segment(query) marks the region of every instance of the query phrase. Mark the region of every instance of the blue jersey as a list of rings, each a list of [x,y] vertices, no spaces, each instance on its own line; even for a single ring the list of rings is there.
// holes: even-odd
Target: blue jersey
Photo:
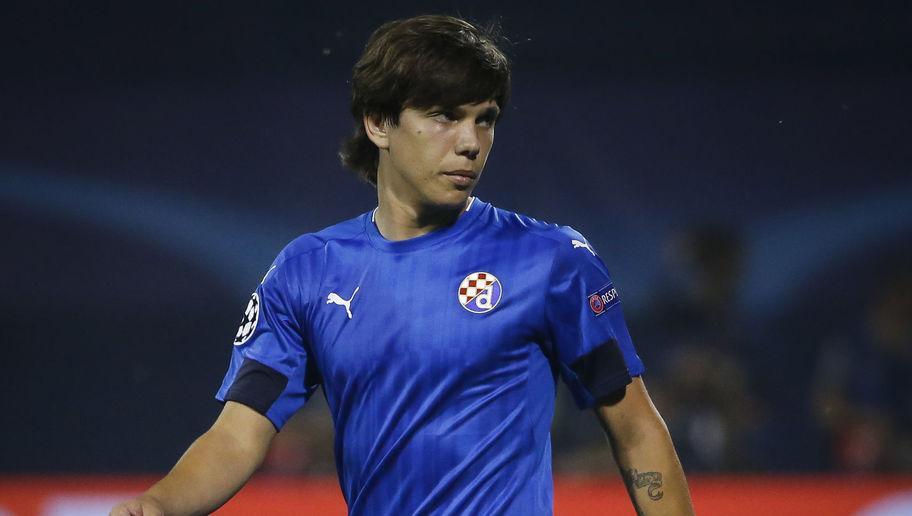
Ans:
[[[335,456],[340,484],[351,515],[462,514],[552,514],[550,425],[553,415],[557,376],[563,377],[581,408],[592,406],[597,399],[622,388],[645,370],[632,345],[608,270],[584,237],[575,231],[506,211],[475,199],[453,225],[413,239],[389,242],[379,233],[370,212],[291,242],[280,254],[253,295],[235,341],[230,367],[216,398],[244,403],[268,417],[278,430],[322,385],[335,427]]]

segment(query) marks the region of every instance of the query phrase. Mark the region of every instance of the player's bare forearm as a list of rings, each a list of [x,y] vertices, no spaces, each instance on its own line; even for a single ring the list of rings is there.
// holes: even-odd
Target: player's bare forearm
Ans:
[[[112,515],[148,514],[161,512],[166,515],[207,514],[219,507],[240,489],[262,462],[276,430],[268,420],[244,405],[228,402],[215,424],[192,444],[169,473],[137,499],[120,505],[112,511]]]
[[[666,426],[653,405],[640,378],[634,378],[632,383],[614,399],[604,401],[596,409],[596,413],[611,442],[613,451],[629,494],[638,514],[645,515],[693,515],[693,510],[689,491],[683,471]]]
[[[240,448],[233,437],[226,433],[217,429],[212,429],[204,434],[193,443],[168,475],[151,488],[146,494],[161,504],[165,514],[208,514],[221,505],[242,487],[259,464],[259,460]]]
[[[644,435],[638,446],[625,447],[612,440],[616,459],[629,494],[638,514],[645,515],[692,515],[693,511],[688,488],[682,469],[667,431]]]

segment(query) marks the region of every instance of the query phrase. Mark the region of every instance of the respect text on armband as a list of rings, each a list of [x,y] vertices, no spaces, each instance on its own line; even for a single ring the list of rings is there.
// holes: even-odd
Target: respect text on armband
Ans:
[[[620,302],[617,290],[610,283],[588,296],[588,303],[590,308],[595,315],[598,316],[604,313],[609,309]]]

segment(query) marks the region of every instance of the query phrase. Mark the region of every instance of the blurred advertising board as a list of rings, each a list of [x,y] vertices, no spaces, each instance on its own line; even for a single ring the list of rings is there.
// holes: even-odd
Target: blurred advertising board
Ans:
[[[691,476],[689,480],[697,513],[704,516],[725,515],[768,515],[889,516],[912,515],[912,475],[872,476],[803,475],[799,476]],[[113,505],[140,492],[157,479],[149,476],[0,476],[0,516],[93,516],[106,514]],[[253,480],[215,514],[228,516],[256,514],[287,515],[307,514],[345,516],[345,506],[336,479],[331,477],[260,477]],[[555,480],[555,514],[559,516],[579,516],[633,513],[619,477],[557,476]]]

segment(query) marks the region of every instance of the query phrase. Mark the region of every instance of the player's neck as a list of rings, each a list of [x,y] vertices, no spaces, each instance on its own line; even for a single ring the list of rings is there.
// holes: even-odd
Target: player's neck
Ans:
[[[418,237],[444,227],[452,225],[465,211],[468,201],[461,206],[449,207],[440,207],[416,205],[415,203],[406,202],[391,195],[378,195],[378,207],[374,215],[374,221],[381,235],[389,241],[399,241]]]

